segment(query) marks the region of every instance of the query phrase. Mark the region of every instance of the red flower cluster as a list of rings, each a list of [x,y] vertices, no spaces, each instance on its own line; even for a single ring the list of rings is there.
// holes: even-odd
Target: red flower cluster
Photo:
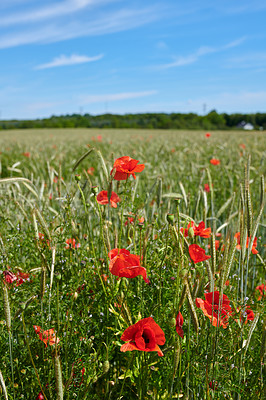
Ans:
[[[198,263],[209,259],[212,257],[208,255],[206,255],[205,250],[200,247],[200,246],[196,244],[193,244],[189,246],[189,254],[191,258],[194,263]]]
[[[51,345],[55,345],[55,343],[57,343],[61,340],[58,338],[56,338],[56,335],[54,329],[50,329],[43,331],[41,327],[40,326],[36,326],[34,325],[33,327],[35,331],[35,332],[39,337],[40,340],[44,342],[46,347],[47,347],[47,344]]]
[[[141,275],[146,283],[149,283],[149,280],[147,278],[147,273],[145,268],[140,266],[140,256],[131,254],[128,250],[124,249],[119,249],[117,248],[112,250],[107,254],[110,260],[109,267],[110,272],[114,275],[119,277],[134,278],[137,276]]]
[[[145,164],[141,164],[137,165],[140,161],[130,158],[132,157],[127,156],[123,156],[115,160],[111,174],[111,176],[114,170],[115,170],[114,180],[127,180],[130,175],[132,175],[135,180],[136,178],[135,172],[136,173],[141,172],[145,168]]]
[[[224,329],[227,328],[229,316],[233,313],[230,305],[230,301],[226,295],[222,296],[220,301],[220,294],[218,290],[213,292],[203,294],[205,295],[205,300],[200,298],[196,298],[196,306],[202,310],[205,316],[209,318],[213,326],[223,326]]]
[[[237,244],[236,248],[239,250],[241,250],[241,244],[240,232],[237,232],[234,237],[236,240],[237,238]],[[257,248],[256,250],[257,242],[257,237],[255,237],[253,242],[251,251],[253,254],[257,254],[258,252]],[[247,237],[246,248],[250,247],[249,246],[249,242],[251,238],[249,237]]]
[[[165,337],[164,333],[158,324],[154,321],[152,317],[148,317],[150,318],[145,318],[139,321],[135,324],[128,327],[121,336],[121,340],[129,342],[122,345],[120,349],[123,352],[135,350],[148,352],[153,351],[157,351],[159,356],[163,356],[163,353],[158,345],[164,345],[165,341]]]
[[[135,220],[135,218],[133,217],[129,217],[128,217],[126,222],[125,220],[125,226],[127,226],[130,222],[130,224],[134,224]],[[141,224],[145,223],[144,222],[144,217],[138,217],[137,220],[138,218],[138,223]]]
[[[213,165],[219,165],[220,164],[220,160],[218,159],[213,158],[213,159],[210,160],[210,163]]]
[[[189,229],[192,228],[194,233],[194,236],[199,236],[203,238],[209,238],[211,235],[211,228],[205,228],[205,224],[204,221],[200,222],[198,226],[195,225],[193,221],[192,221],[188,224],[187,228],[180,228],[181,231],[184,236],[187,237],[189,236]]]
[[[108,204],[108,192],[106,191],[101,191],[97,196],[97,198],[96,199],[99,204],[104,205]],[[118,195],[114,192],[111,193],[110,201],[111,207],[116,208],[117,208],[117,203],[121,201],[121,200]]]
[[[73,249],[78,248],[81,246],[80,243],[76,243],[76,240],[74,238],[70,238],[66,240],[67,247],[66,245],[65,248],[66,249],[71,249],[69,248]]]

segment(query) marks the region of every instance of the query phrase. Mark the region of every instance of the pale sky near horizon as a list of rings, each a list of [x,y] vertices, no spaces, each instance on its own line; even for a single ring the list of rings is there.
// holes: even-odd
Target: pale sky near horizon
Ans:
[[[224,0],[219,2],[211,0],[49,0],[0,0],[0,119],[29,119],[76,113],[100,114],[104,113],[189,112],[204,113],[213,109],[226,113],[240,112],[245,113],[266,112],[266,0]]]

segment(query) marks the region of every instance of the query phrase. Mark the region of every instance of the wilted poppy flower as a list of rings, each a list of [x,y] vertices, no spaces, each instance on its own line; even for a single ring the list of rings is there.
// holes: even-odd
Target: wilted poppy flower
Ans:
[[[241,250],[241,243],[240,232],[237,232],[234,237],[236,240],[237,238],[237,244],[236,249]],[[253,254],[257,254],[258,252],[257,248],[256,250],[257,242],[257,237],[255,237],[253,242],[251,251]],[[250,247],[249,246],[250,237],[247,237],[246,248]]]
[[[4,279],[6,283],[10,284],[17,280],[17,278],[15,274],[8,270],[4,270],[6,271],[3,271]]]
[[[205,250],[200,247],[200,246],[196,244],[193,244],[189,246],[189,252],[190,256],[194,263],[202,262],[203,261],[207,260],[211,258],[211,256],[207,255],[206,256]]]
[[[257,290],[258,290],[260,294],[258,298],[258,300],[260,300],[266,296],[266,285],[264,284],[262,284],[258,286],[254,289]]]
[[[96,199],[99,204],[104,205],[108,204],[108,192],[106,191],[102,191],[97,195]],[[116,208],[117,208],[117,203],[121,201],[121,200],[118,195],[114,192],[111,193],[110,201],[111,207]]]
[[[181,338],[185,337],[184,336],[184,333],[182,328],[184,320],[182,315],[180,311],[179,312],[176,318],[176,331]]]
[[[209,238],[211,235],[211,228],[205,228],[205,224],[204,221],[200,222],[198,226],[195,225],[193,221],[191,221],[185,229],[183,228],[180,229],[182,233],[185,237],[188,237],[189,235],[189,229],[192,228],[193,230],[194,236],[199,236],[205,238]]]
[[[40,326],[36,326],[34,325],[33,327],[35,331],[35,332],[39,337],[40,340],[44,342],[46,347],[47,347],[47,344],[51,345],[55,345],[55,343],[57,343],[61,340],[58,338],[56,338],[56,335],[54,329],[49,329],[45,331],[44,332]]]
[[[206,138],[209,138],[211,135],[208,131],[205,135]]]
[[[217,390],[218,389],[218,385],[217,381],[214,380],[209,382],[209,387],[213,390]]]
[[[148,352],[153,351],[157,351],[159,356],[163,356],[162,352],[158,345],[164,345],[165,341],[165,337],[164,333],[157,323],[156,324],[152,317],[148,317],[150,318],[145,318],[139,321],[135,324],[128,327],[121,336],[121,340],[129,342],[122,345],[120,349],[123,352],[135,350]]]
[[[76,243],[76,241],[73,237],[73,239],[71,238],[66,240],[67,246],[65,246],[66,249],[70,249],[69,248],[73,249],[78,248],[80,247],[80,243]]]
[[[130,158],[132,157],[127,156],[123,156],[115,160],[111,174],[111,176],[114,170],[116,171],[114,177],[115,180],[127,180],[130,175],[132,175],[135,180],[136,178],[135,173],[141,172],[145,168],[145,164],[141,164],[137,165],[140,161]]]
[[[213,159],[210,160],[210,163],[213,165],[219,165],[220,164],[220,160],[218,159],[213,158]]]
[[[110,272],[114,275],[119,277],[134,278],[137,276],[141,275],[146,283],[149,283],[149,280],[147,278],[147,273],[145,268],[140,266],[140,256],[131,254],[128,250],[124,249],[119,249],[117,248],[112,250],[107,254],[110,260],[109,267]]]
[[[229,315],[231,315],[232,311],[230,304],[230,301],[227,296],[223,294],[223,295],[220,301],[220,294],[218,290],[213,292],[203,294],[205,295],[205,300],[200,298],[196,298],[196,306],[202,310],[205,316],[209,318],[213,326],[223,326],[224,329],[227,328]]]

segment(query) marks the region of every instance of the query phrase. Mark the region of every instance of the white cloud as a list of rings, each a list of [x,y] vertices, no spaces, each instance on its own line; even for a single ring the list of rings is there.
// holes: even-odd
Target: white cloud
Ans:
[[[228,49],[231,48],[238,46],[244,42],[246,38],[242,37],[225,45],[218,47],[214,48],[214,47],[203,46],[201,47],[193,53],[189,55],[176,57],[174,61],[170,63],[155,66],[155,69],[166,69],[183,66],[195,63],[201,57],[208,54],[220,52]]]
[[[39,65],[34,68],[34,69],[39,70],[57,67],[66,66],[84,63],[90,62],[97,61],[103,58],[103,54],[98,55],[93,57],[84,56],[82,55],[72,54],[72,55],[68,57],[64,55],[60,55],[59,57],[54,58],[51,62]]]
[[[49,18],[47,23],[39,25],[33,28],[26,28],[14,34],[7,34],[0,37],[0,49],[8,48],[22,45],[38,43],[50,43],[81,37],[107,34],[124,31],[144,25],[160,18],[160,13],[157,7],[153,6],[153,7],[130,9],[125,8],[97,14],[84,13],[79,19],[69,19],[63,22],[51,22]]]
[[[137,98],[149,96],[157,94],[157,91],[153,90],[152,91],[134,92],[127,92],[111,94],[93,95],[80,96],[80,100],[79,104],[84,104],[82,105],[89,104],[103,102],[110,102],[124,100]]]

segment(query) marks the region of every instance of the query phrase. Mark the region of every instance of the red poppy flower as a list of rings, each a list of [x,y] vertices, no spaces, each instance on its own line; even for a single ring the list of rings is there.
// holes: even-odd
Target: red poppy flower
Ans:
[[[97,198],[96,199],[99,204],[104,205],[108,204],[108,192],[106,191],[101,191],[97,196]],[[111,207],[116,208],[117,208],[117,203],[121,201],[121,200],[118,195],[114,192],[111,193],[110,201]]]
[[[95,170],[94,167],[91,167],[87,169],[87,172],[89,175],[93,175]]]
[[[184,236],[187,237],[189,236],[189,229],[192,228],[193,228],[194,236],[199,236],[205,238],[209,238],[211,235],[211,228],[205,228],[205,224],[204,221],[200,222],[198,226],[195,225],[193,221],[191,221],[185,229],[183,228],[180,229]]]
[[[36,398],[35,400],[44,400],[45,399],[42,392],[39,392],[39,393]]]
[[[201,247],[196,244],[193,244],[189,246],[189,252],[190,256],[194,263],[198,263],[209,259],[212,257],[208,255],[206,255],[205,250],[201,248]]]
[[[110,272],[114,275],[119,277],[134,278],[137,276],[141,275],[146,283],[149,283],[149,280],[147,278],[147,273],[145,268],[140,266],[140,256],[131,254],[128,250],[124,249],[119,249],[117,248],[112,250],[107,254],[110,260],[109,267]]]
[[[208,131],[205,135],[206,138],[209,138],[211,135]]]
[[[243,150],[244,149],[246,148],[245,144],[241,143],[240,145],[239,143],[239,148],[240,146]]]
[[[130,158],[132,157],[127,156],[123,156],[115,160],[111,174],[112,174],[114,170],[116,171],[114,177],[115,180],[127,180],[130,175],[132,175],[135,180],[136,178],[135,173],[141,172],[145,168],[145,164],[141,164],[137,165],[140,161]]]
[[[238,307],[237,312],[240,312],[239,319],[241,323],[242,319],[246,320],[245,321],[245,324],[247,324],[249,320],[252,321],[253,321],[255,316],[253,310],[250,309],[250,306],[245,306],[247,307],[239,308]]]
[[[28,152],[23,152],[22,155],[28,158],[30,158],[30,153]]]
[[[204,191],[206,192],[210,192],[210,189],[209,184],[205,183],[204,186]]]
[[[11,284],[15,281],[17,280],[17,278],[15,274],[8,270],[4,270],[6,271],[3,271],[4,279],[6,283]]]
[[[263,296],[263,299],[266,295],[266,285],[264,284],[262,284],[258,286],[254,289],[257,290],[258,290],[260,294],[258,298],[258,301],[262,299]]]
[[[42,329],[40,326],[36,326],[34,325],[33,327],[35,331],[35,332],[39,337],[40,340],[44,342],[46,347],[47,347],[47,344],[51,345],[55,345],[55,343],[57,343],[61,340],[58,338],[56,338],[56,335],[54,329],[49,329],[45,331],[42,331]]]
[[[30,274],[20,271],[19,270],[16,274],[16,286],[19,286],[27,281],[30,281]]]
[[[69,248],[73,249],[78,248],[81,246],[80,243],[76,243],[76,241],[73,237],[73,239],[71,238],[66,240],[67,246],[65,246],[65,249],[69,249]]]
[[[196,298],[196,306],[202,310],[205,316],[209,318],[213,326],[223,326],[224,329],[227,328],[229,315],[231,315],[232,311],[230,304],[230,301],[226,295],[223,295],[220,301],[220,294],[218,290],[213,292],[203,294],[205,295],[205,300],[200,298]]]
[[[181,338],[185,337],[184,336],[184,333],[182,328],[184,320],[182,315],[180,311],[179,312],[176,318],[176,331]]]
[[[237,244],[236,249],[241,250],[241,244],[240,232],[237,232],[234,237],[236,240],[237,238]],[[253,242],[251,251],[253,254],[257,254],[258,252],[257,248],[256,250],[257,242],[257,237],[255,237]],[[247,237],[246,248],[250,247],[249,246],[250,237]]]
[[[164,333],[157,323],[156,324],[152,317],[148,317],[150,318],[145,318],[139,321],[135,324],[128,327],[121,336],[121,340],[129,342],[122,345],[120,349],[123,352],[136,350],[149,352],[152,351],[157,351],[159,356],[163,356],[163,353],[158,345],[164,345],[165,341],[165,337]]]
[[[129,225],[128,224],[128,223],[133,224],[134,224],[135,220],[135,218],[133,217],[128,217],[127,221],[125,221],[125,226]],[[144,217],[138,217],[138,222],[139,224],[143,224],[144,222]]]
[[[220,164],[220,160],[218,159],[213,158],[213,159],[210,160],[210,163],[213,165],[219,165]]]
[[[215,240],[215,249],[218,250],[220,245],[220,241],[219,240]],[[210,247],[212,246],[208,245],[208,249],[212,248]]]

